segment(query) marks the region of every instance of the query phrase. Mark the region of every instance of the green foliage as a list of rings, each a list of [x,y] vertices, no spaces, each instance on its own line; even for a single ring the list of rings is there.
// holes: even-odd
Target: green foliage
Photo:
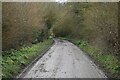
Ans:
[[[49,46],[50,44],[51,46],[52,40],[47,40],[42,43],[33,44],[30,48],[29,46],[27,47],[23,47],[19,50],[14,50],[10,52],[8,51],[4,51],[3,54],[2,66],[3,78],[10,78],[18,74],[22,69],[23,68],[31,62],[33,58],[34,59],[36,56],[40,55],[40,54],[42,51],[43,50]]]
[[[52,31],[56,37],[67,37],[76,38],[80,39],[80,38],[88,40],[89,42],[90,43],[95,46],[102,50],[106,53],[109,52],[113,54],[118,55],[119,53],[118,49],[119,45],[118,36],[118,4],[116,3],[67,3],[63,5],[54,3],[25,3],[27,4],[21,3],[22,4],[16,3],[4,3],[3,6],[3,33],[2,31],[3,37],[3,50],[8,50],[18,48],[23,45],[26,45],[31,43],[32,42],[34,43],[42,41],[43,38],[48,38],[51,29],[52,27]],[[36,37],[36,32],[42,32],[43,29],[43,37],[42,37],[38,34]]]
[[[84,10],[84,27],[85,25],[86,29],[85,28],[83,34],[87,34],[83,36],[87,36],[90,43],[95,46],[102,50],[106,53],[116,54],[116,56],[118,52],[119,54],[118,49],[118,44],[119,46],[118,41],[118,4],[116,3],[91,3],[90,5],[89,3],[89,8],[86,8],[85,12]]]
[[[119,53],[118,49],[119,45],[118,36],[118,4],[116,3],[68,3],[63,6],[60,5],[60,10],[59,14],[56,19],[53,28],[53,34],[54,32],[55,36],[62,37],[68,37],[82,39],[88,40],[90,44],[91,44],[97,47],[106,53],[110,53],[116,55],[120,54]]]
[[[81,47],[83,47],[87,45],[87,41],[83,40],[80,40],[76,43]]]
[[[3,35],[2,40],[2,44],[3,44],[2,48],[3,50],[18,49],[22,47],[20,46],[27,45],[31,44],[31,42],[36,43],[44,40],[41,39],[45,39],[48,38],[49,29],[51,28],[53,23],[55,19],[54,10],[56,10],[57,12],[57,7],[56,3],[3,3],[3,16],[2,14],[3,19],[3,23],[2,30],[3,28],[2,35]],[[36,35],[37,32],[42,32],[42,29],[44,35],[39,36],[38,37],[39,33]]]
[[[83,25],[84,26],[82,22],[83,22],[83,16],[82,12],[84,12],[80,9],[82,9],[82,5],[81,7],[82,4],[77,4],[77,5],[74,3],[69,3],[67,4],[63,5],[65,6],[60,6],[60,10],[62,7],[62,9],[58,16],[57,15],[57,19],[54,24],[53,29],[53,34],[54,32],[55,36],[64,37],[70,37],[68,36],[74,37],[74,38],[79,36],[80,32],[79,30],[82,29]],[[78,13],[76,14],[75,12],[77,8]]]
[[[113,56],[112,54],[108,54],[104,53],[99,49],[95,47],[90,45],[91,44],[86,43],[88,42],[84,40],[75,40],[77,41],[73,41],[78,45],[79,45],[79,47],[89,54],[91,56],[96,60],[101,63],[104,67],[105,68],[108,70],[109,70],[110,73],[115,74],[120,74],[120,63],[117,57]]]
[[[108,69],[113,73],[118,71],[118,73],[120,69],[118,61],[113,55],[118,55],[120,51],[119,50],[120,45],[119,44],[120,41],[118,41],[119,37],[118,28],[118,3],[81,3],[77,2],[79,3],[67,3],[63,5],[64,4],[48,3],[3,3],[3,30],[2,32],[3,36],[2,38],[3,50],[18,49],[21,47],[19,46],[27,45],[31,43],[32,41],[33,43],[42,42],[44,38],[45,40],[50,35],[54,37],[61,37],[77,39],[83,39],[76,42],[82,49],[86,51],[95,58],[105,65],[107,69]],[[11,59],[8,58],[9,61],[5,61],[5,63],[9,63],[8,62],[12,64],[16,61],[17,61],[21,64],[24,66],[26,65],[24,60],[29,59],[29,56],[24,54],[26,53],[30,53],[36,51],[36,47],[32,48],[28,47],[26,48],[22,48],[22,50],[18,51],[8,51],[4,52],[5,56],[9,56],[10,58]],[[24,59],[20,61],[18,61],[22,56]],[[22,51],[22,55],[17,56],[17,55],[21,53]],[[12,55],[16,56],[17,57],[11,57]],[[7,74],[7,71],[4,72]],[[50,34],[53,33],[53,35]]]

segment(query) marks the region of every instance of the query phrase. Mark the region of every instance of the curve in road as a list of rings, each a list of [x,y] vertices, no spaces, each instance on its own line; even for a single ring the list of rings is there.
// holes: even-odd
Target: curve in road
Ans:
[[[55,44],[51,47],[49,51],[47,51],[45,55],[37,61],[29,71],[25,74],[24,78],[106,78],[105,74],[95,65],[93,61],[89,58],[76,46],[70,42],[65,40],[63,40],[55,39]]]

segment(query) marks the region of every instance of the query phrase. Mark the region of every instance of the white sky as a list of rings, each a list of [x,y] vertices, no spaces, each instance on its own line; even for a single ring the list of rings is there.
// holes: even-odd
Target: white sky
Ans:
[[[63,2],[67,2],[67,0],[56,0],[56,2],[63,3]]]

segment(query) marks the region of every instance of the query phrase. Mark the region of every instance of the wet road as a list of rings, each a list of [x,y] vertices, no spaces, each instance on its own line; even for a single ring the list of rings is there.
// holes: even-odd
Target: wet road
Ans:
[[[24,78],[106,78],[105,74],[86,56],[79,48],[70,42],[68,41],[62,40],[62,41],[58,39],[55,39],[55,44],[51,47],[49,51],[47,51],[43,57],[39,59],[31,69],[25,74]]]

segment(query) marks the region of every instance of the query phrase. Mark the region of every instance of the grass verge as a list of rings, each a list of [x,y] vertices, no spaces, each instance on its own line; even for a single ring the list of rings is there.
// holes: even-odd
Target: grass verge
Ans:
[[[46,40],[44,42],[35,44],[34,43],[31,47],[27,46],[29,47],[23,47],[19,50],[5,51],[3,52],[2,63],[2,73],[3,71],[2,77],[5,78],[9,78],[16,77],[27,65],[31,63],[31,61],[35,59],[38,55],[40,55],[41,52],[52,44],[53,41],[50,39]]]
[[[99,62],[102,66],[103,67],[107,70],[107,72],[111,74],[112,75],[108,77],[112,77],[119,78],[120,72],[120,63],[117,57],[109,53],[110,54],[106,53],[108,54],[102,52],[101,50],[95,47],[88,44],[87,41],[83,40],[74,40],[74,43],[78,45],[81,49],[87,53],[93,58],[96,60],[98,61],[96,62]]]
[[[77,45],[79,47],[91,57],[96,61],[94,62],[96,62],[102,67],[103,67],[108,76],[108,77],[115,78],[120,78],[120,75],[119,77],[120,73],[120,63],[117,57],[109,53],[105,54],[107,53],[104,53],[99,49],[93,46],[89,45],[87,41],[83,40],[72,39],[64,38],[59,38],[62,39],[69,40],[70,41]]]

